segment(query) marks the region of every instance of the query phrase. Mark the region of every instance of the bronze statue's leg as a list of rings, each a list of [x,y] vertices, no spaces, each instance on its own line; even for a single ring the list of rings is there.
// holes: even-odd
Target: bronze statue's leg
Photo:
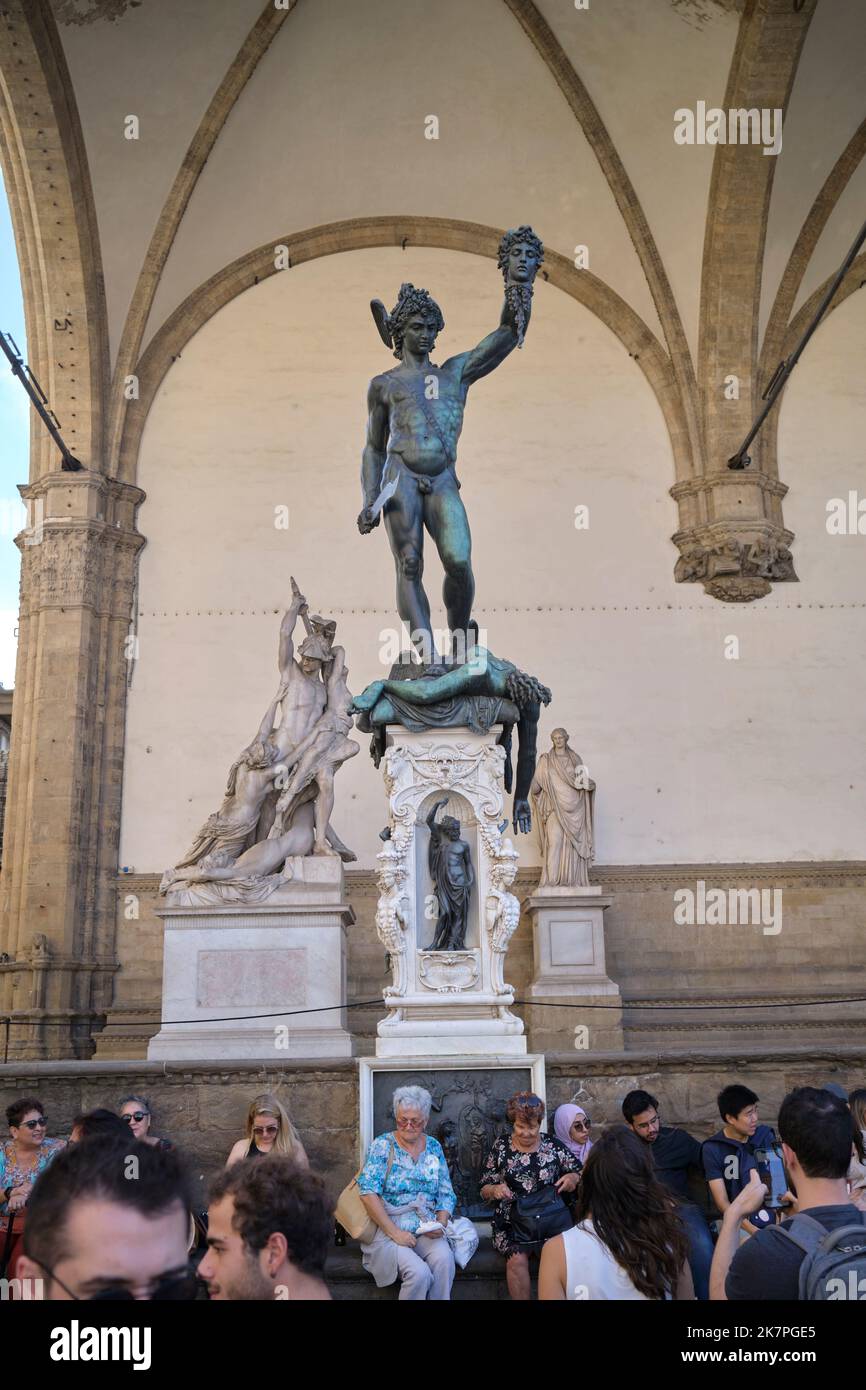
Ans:
[[[397,585],[397,605],[399,616],[407,625],[413,640],[418,644],[422,658],[429,661],[433,650],[430,608],[422,583],[423,565],[423,500],[417,491],[417,486],[402,469],[396,494],[386,505],[383,513],[384,521],[396,567]],[[426,652],[422,649],[425,642],[429,644]],[[415,638],[417,633],[424,634],[422,639]]]
[[[424,499],[425,505],[424,518],[426,526],[434,540],[445,571],[443,595],[449,626],[457,641],[463,641],[463,659],[468,645],[467,633],[475,591],[475,584],[471,564],[471,537],[468,519],[453,476],[449,474],[447,482]]]

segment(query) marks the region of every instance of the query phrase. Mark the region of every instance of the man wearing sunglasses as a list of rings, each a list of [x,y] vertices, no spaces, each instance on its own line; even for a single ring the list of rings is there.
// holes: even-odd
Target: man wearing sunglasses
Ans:
[[[18,1263],[18,1278],[43,1281],[43,1295],[46,1300],[174,1300],[195,1297],[196,1280],[188,1264],[189,1214],[193,1199],[188,1176],[177,1154],[135,1141],[131,1136],[102,1136],[68,1147],[41,1176],[30,1199],[24,1237],[24,1252]]]

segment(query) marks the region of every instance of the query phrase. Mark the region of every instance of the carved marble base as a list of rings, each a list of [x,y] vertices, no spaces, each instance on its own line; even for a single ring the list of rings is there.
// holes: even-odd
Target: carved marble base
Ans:
[[[510,1011],[515,997],[503,974],[505,953],[519,918],[519,902],[508,890],[515,876],[518,857],[509,838],[503,838],[499,828],[504,819],[503,750],[496,744],[497,728],[484,735],[463,727],[413,732],[400,725],[388,726],[383,769],[389,804],[390,838],[379,855],[380,896],[376,916],[377,931],[390,959],[394,982],[383,992],[389,1013],[378,1025],[376,1051],[378,1057],[525,1055],[526,1047],[522,1021]],[[434,888],[428,869],[429,832],[425,822],[432,805],[445,794],[449,799],[443,813],[461,821],[461,837],[469,843],[475,875],[464,951],[431,950],[437,915]]]
[[[613,900],[596,885],[587,887],[541,888],[526,901],[533,925],[534,973],[527,998],[538,1003],[526,1007],[526,1020],[534,1049],[542,1051],[619,1051],[623,1050],[622,1007],[619,988],[606,973],[603,914]]]
[[[354,920],[353,909],[345,902],[342,864],[338,858],[293,859],[294,878],[280,889],[279,900],[253,905],[167,906],[157,913],[164,921],[163,1025],[148,1047],[148,1060],[261,1060],[275,1064],[294,1058],[347,1058],[354,1052],[345,1019],[346,929]]]

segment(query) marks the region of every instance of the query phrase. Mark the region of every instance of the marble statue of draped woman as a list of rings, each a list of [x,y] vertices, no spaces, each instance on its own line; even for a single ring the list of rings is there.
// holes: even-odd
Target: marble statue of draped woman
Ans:
[[[594,856],[594,835],[593,828],[595,783],[588,776],[580,758],[569,746],[567,731],[556,728],[551,736],[552,749],[539,755],[531,790],[534,800],[542,852],[542,872],[539,887],[572,887],[589,885],[589,869]]]

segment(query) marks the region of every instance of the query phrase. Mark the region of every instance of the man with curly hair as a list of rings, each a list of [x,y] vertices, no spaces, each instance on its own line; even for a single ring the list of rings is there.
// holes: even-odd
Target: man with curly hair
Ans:
[[[443,598],[452,639],[451,657],[467,652],[470,642],[467,636],[475,588],[471,562],[471,535],[456,476],[457,449],[469,386],[496,368],[522,341],[529,318],[532,282],[543,257],[542,244],[528,226],[506,233],[499,248],[499,264],[505,278],[506,294],[499,326],[472,349],[447,359],[440,368],[429,360],[437,335],[445,325],[441,310],[427,291],[404,282],[394,309],[388,314],[379,300],[370,305],[381,336],[401,365],[372,379],[368,392],[368,428],[362,463],[362,507],[357,523],[362,535],[370,532],[383,516],[396,567],[398,611],[423,661],[437,665],[428,599],[422,584],[424,529],[431,535],[445,570]]]
[[[333,1203],[321,1178],[299,1166],[290,1158],[275,1154],[262,1161],[245,1160],[224,1171],[211,1186],[208,1216],[208,1250],[198,1266],[198,1276],[206,1282],[210,1299],[220,1301],[281,1300],[303,1301],[331,1299],[323,1277],[326,1254],[333,1229]]]

